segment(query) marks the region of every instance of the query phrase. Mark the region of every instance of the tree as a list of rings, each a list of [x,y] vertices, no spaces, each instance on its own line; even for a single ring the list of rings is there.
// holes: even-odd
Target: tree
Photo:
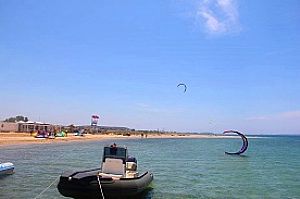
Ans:
[[[24,116],[19,115],[15,117],[11,117],[4,120],[4,122],[17,122],[22,121],[27,122],[28,121],[28,117],[24,117]]]

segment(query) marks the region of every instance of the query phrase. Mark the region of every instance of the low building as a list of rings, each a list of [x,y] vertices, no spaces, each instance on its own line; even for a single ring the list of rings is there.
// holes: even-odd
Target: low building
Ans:
[[[0,132],[15,132],[19,131],[19,127],[18,123],[10,122],[0,122]]]
[[[48,124],[49,123],[45,123],[37,122],[28,121],[26,122],[18,122],[19,127],[19,131],[22,132],[26,132],[39,131],[37,130],[44,131],[50,131],[52,129],[52,125]]]
[[[48,131],[52,130],[54,126],[46,123],[36,122],[29,121],[27,122],[20,121],[18,122],[0,122],[0,132],[31,132],[40,130],[43,131]]]

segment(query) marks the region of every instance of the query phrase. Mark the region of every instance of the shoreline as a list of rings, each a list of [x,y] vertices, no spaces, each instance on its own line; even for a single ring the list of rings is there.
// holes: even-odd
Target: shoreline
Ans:
[[[161,139],[170,138],[174,139],[179,138],[188,139],[195,138],[193,139],[214,138],[229,138],[229,136],[215,135],[192,134],[148,134],[147,137],[142,137],[139,135],[132,135],[128,136],[112,134],[86,134],[83,136],[68,135],[67,137],[55,137],[55,139],[43,138],[36,138],[29,133],[9,132],[0,132],[0,148],[3,147],[15,145],[16,146],[22,145],[45,144],[55,143],[74,142],[81,142],[102,140],[113,139]]]

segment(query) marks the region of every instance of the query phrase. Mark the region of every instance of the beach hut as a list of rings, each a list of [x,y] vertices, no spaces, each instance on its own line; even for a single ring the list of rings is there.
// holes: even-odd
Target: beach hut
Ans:
[[[51,126],[50,124],[46,123],[38,122],[28,121],[26,122],[21,122],[17,123],[19,124],[19,131],[24,132],[31,132],[40,130],[42,131],[46,131],[50,130]]]

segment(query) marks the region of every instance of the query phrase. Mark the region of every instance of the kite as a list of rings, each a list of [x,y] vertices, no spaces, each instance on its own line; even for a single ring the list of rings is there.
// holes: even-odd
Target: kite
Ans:
[[[224,131],[223,134],[232,133],[234,133],[238,135],[242,138],[243,144],[241,148],[238,152],[225,152],[225,154],[232,155],[239,155],[243,153],[247,150],[248,146],[248,138],[247,140],[246,136],[241,133],[237,131],[231,130],[227,130],[229,131]]]
[[[184,92],[186,92],[187,88],[187,86],[185,84],[181,83],[177,85],[177,87],[182,86],[184,86]]]

